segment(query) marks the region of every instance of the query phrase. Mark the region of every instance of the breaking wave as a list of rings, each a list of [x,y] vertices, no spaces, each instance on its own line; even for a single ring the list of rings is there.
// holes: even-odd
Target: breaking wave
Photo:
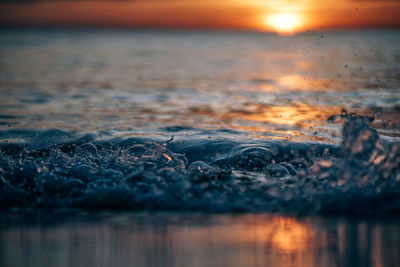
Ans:
[[[25,130],[1,131],[0,136],[14,136],[13,142],[0,143],[0,207],[34,207],[49,208],[72,207],[88,209],[171,210],[215,212],[272,211],[301,214],[400,214],[400,142],[385,142],[369,124],[368,118],[344,114],[330,118],[344,120],[343,140],[340,146],[320,143],[299,143],[279,141],[255,141],[247,142],[228,139],[197,139],[186,141],[172,139],[165,141],[141,137],[133,138],[113,138],[106,140],[98,140],[92,135],[79,136],[75,133],[58,130],[37,131]]]

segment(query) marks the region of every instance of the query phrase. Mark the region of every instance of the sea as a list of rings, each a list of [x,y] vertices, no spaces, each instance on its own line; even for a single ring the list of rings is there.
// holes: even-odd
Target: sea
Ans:
[[[0,266],[400,266],[400,29],[383,29],[304,32],[289,36],[261,32],[130,29],[4,29],[0,29]]]

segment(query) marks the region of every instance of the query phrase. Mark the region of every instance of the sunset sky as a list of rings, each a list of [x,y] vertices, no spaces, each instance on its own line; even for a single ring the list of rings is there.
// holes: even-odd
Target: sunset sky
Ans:
[[[400,0],[387,1],[383,0],[272,0],[140,0],[124,0],[106,1],[86,0],[54,1],[46,0],[41,1],[23,0],[15,1],[0,0],[0,26],[30,26],[99,27],[174,28],[207,29],[245,29],[289,33],[311,30],[374,27],[400,27]]]

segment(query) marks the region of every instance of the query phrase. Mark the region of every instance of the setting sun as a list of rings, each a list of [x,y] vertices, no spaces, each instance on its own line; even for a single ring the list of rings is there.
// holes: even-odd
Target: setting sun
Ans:
[[[296,14],[292,13],[275,13],[277,14],[272,14],[267,16],[265,21],[267,25],[267,26],[271,27],[276,31],[281,34],[290,34],[294,32],[301,26],[302,20],[300,16]]]
[[[164,29],[168,28],[181,29],[217,29],[271,31],[284,35],[291,35],[303,30],[318,31],[322,29],[379,28],[400,28],[400,2],[391,0],[371,1],[339,0],[334,2],[313,0],[275,0],[271,1],[257,0],[228,0],[224,1],[202,0],[189,0],[185,1],[167,0],[131,0],[119,1],[109,0],[95,1],[77,0],[73,1],[29,0],[5,0],[0,2],[0,26],[25,27],[84,27],[149,28]]]

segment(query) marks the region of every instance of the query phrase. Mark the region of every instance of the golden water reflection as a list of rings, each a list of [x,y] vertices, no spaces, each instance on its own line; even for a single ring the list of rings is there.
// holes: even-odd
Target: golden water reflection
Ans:
[[[388,218],[383,221],[376,220],[314,217],[300,218],[288,216],[261,214],[233,215],[220,215],[161,213],[118,214],[120,213],[90,214],[81,217],[74,214],[64,215],[31,214],[28,218],[2,213],[0,217],[0,266],[54,266],[54,258],[62,261],[61,266],[238,266],[400,266],[400,225],[397,218]]]
[[[235,114],[241,118],[246,120],[255,121],[280,125],[296,125],[302,128],[319,124],[333,114],[338,114],[341,108],[337,107],[317,106],[313,106],[302,103],[293,103],[290,105],[281,106],[263,105],[261,104],[257,105],[253,105],[244,111],[239,111]]]
[[[340,114],[341,107],[331,106],[318,106],[308,105],[304,103],[296,102],[289,105],[278,106],[261,104],[248,104],[244,110],[230,110],[227,114],[223,114],[225,119],[229,119],[232,123],[232,128],[254,133],[256,137],[266,137],[276,139],[276,138],[293,140],[310,139],[317,141],[327,141],[332,142],[331,137],[341,134],[323,125],[327,125],[327,119],[334,114]],[[250,122],[252,125],[247,124],[242,122]]]
[[[306,224],[299,221],[292,217],[276,216],[260,222],[249,221],[241,225],[237,225],[228,230],[226,240],[231,243],[253,243],[264,244],[268,249],[282,253],[292,253],[301,252],[314,247],[317,243],[315,239],[316,235],[315,231]],[[235,235],[230,234],[234,231]]]
[[[336,88],[338,87],[338,83],[336,83],[336,85],[334,80],[325,79],[317,78],[319,79],[308,77],[302,76],[294,74],[289,74],[291,75],[284,75],[278,78],[279,85],[291,90],[317,91],[322,91],[328,89]]]

